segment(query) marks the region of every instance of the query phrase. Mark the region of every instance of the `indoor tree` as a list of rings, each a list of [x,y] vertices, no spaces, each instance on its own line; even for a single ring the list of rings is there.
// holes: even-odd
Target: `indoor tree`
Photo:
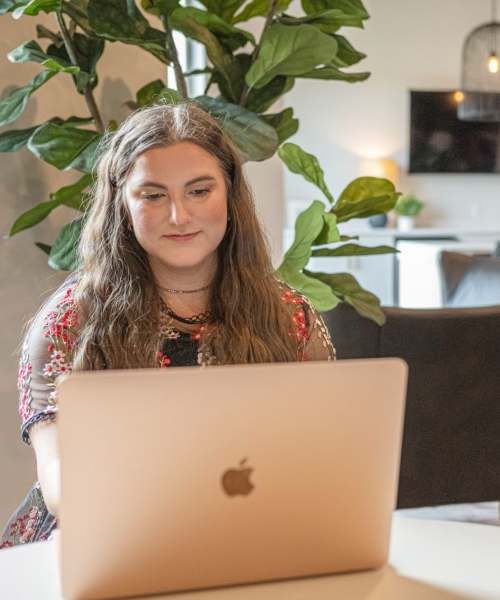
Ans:
[[[364,81],[370,73],[345,70],[365,58],[338,30],[345,27],[361,27],[369,16],[361,0],[301,0],[301,17],[286,13],[292,0],[200,0],[198,7],[181,5],[180,0],[141,0],[140,5],[133,0],[0,0],[0,18],[36,18],[42,11],[55,17],[52,29],[36,23],[36,40],[29,40],[9,52],[8,59],[15,63],[36,62],[42,70],[28,83],[0,97],[0,128],[11,124],[23,113],[30,96],[54,77],[72,77],[75,92],[84,97],[89,114],[64,119],[57,116],[26,129],[10,129],[0,134],[0,152],[11,152],[26,148],[40,159],[60,170],[72,170],[79,174],[75,182],[55,191],[16,219],[9,232],[11,236],[38,224],[59,206],[64,205],[82,211],[82,216],[64,226],[51,246],[36,243],[47,255],[51,268],[70,270],[76,267],[75,251],[87,205],[86,191],[91,183],[98,145],[105,131],[114,131],[118,125],[117,121],[104,122],[94,96],[98,80],[98,65],[107,44],[119,42],[136,46],[138,52],[148,52],[158,60],[158,77],[137,91],[135,100],[127,103],[131,110],[156,102],[179,103],[189,98],[187,79],[202,72],[207,75],[205,94],[191,98],[219,120],[238,148],[244,161],[263,161],[277,153],[286,166],[318,187],[326,201],[315,200],[296,220],[295,238],[278,269],[278,276],[309,297],[320,311],[332,309],[340,302],[348,302],[360,313],[380,323],[384,320],[378,298],[359,286],[354,276],[344,273],[327,274],[308,271],[306,267],[311,256],[346,256],[393,252],[393,248],[385,246],[365,248],[339,232],[338,224],[354,218],[363,218],[392,210],[398,196],[393,184],[383,178],[363,177],[353,180],[335,200],[325,183],[323,172],[316,158],[295,144],[286,141],[297,132],[299,125],[291,106],[274,113],[272,107],[300,78],[353,83]],[[204,46],[208,63],[205,69],[183,72],[174,40],[175,31]],[[256,17],[264,17],[265,21],[259,39],[241,25]],[[167,64],[172,67],[175,75],[175,90],[166,79]]]

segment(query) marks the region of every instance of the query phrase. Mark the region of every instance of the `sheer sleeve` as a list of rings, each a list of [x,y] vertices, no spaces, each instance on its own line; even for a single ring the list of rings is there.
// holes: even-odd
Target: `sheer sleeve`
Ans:
[[[293,325],[292,335],[297,339],[297,360],[305,361],[335,360],[336,356],[335,348],[332,342],[330,334],[321,316],[309,300],[309,299],[282,282],[280,282],[282,286],[282,300],[291,310]]]
[[[336,360],[336,352],[329,332],[320,314],[313,306],[308,299],[304,298],[304,303],[305,321],[307,329],[307,334],[305,337],[301,351],[301,361]]]
[[[57,411],[57,402],[55,384],[58,377],[71,371],[73,351],[76,339],[78,312],[74,297],[75,281],[70,279],[54,293],[39,312],[30,325],[24,340],[19,368],[18,384],[19,398],[19,413],[21,420],[21,434],[23,441],[30,445],[29,430],[32,425],[43,420],[55,420]]]

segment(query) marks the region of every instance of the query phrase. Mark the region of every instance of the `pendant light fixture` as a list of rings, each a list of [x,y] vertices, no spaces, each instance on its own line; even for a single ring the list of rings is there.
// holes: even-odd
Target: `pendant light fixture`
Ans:
[[[500,122],[500,23],[497,19],[497,0],[492,0],[491,4],[492,14],[491,22],[482,25],[474,29],[467,37],[463,45],[462,68],[462,83],[460,101],[457,96],[458,112],[458,118],[467,121],[479,121]]]

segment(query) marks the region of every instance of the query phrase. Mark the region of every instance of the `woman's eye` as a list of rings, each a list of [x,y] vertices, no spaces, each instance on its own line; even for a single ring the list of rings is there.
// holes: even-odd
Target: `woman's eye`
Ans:
[[[193,196],[198,197],[202,197],[208,194],[210,190],[208,189],[203,189],[199,188],[201,189],[195,189],[190,192]]]
[[[152,193],[150,194],[142,194],[142,198],[149,200],[155,200],[159,199],[164,195],[160,193]]]

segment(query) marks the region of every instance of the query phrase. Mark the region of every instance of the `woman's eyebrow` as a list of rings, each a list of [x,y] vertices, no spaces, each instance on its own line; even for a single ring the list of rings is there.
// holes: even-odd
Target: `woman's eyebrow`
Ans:
[[[155,187],[163,189],[167,189],[167,187],[161,183],[149,180],[139,181],[136,186],[137,188],[148,187]],[[216,181],[215,177],[208,175],[201,175],[186,182],[184,186],[187,186],[200,181]]]

